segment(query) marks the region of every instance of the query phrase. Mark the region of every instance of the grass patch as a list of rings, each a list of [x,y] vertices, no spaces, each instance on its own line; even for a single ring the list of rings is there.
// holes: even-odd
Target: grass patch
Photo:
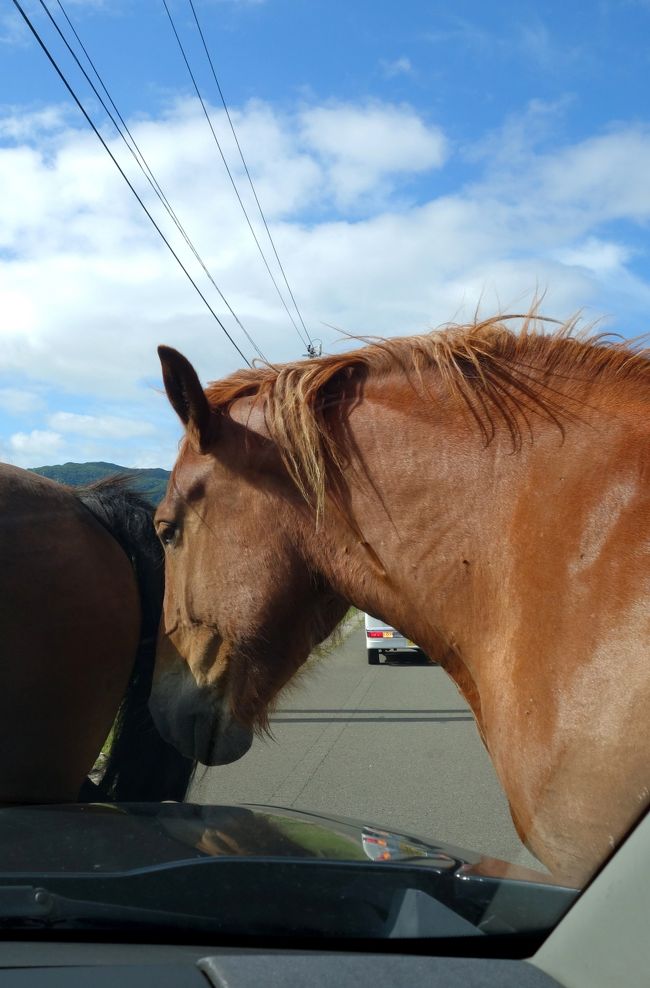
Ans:
[[[101,752],[102,755],[109,756],[112,747],[114,736],[114,725],[113,725],[102,747]]]
[[[351,860],[369,860],[362,849],[352,837],[348,838],[342,835],[334,834],[317,824],[289,818],[267,817],[272,826],[293,842],[320,859]]]
[[[330,636],[319,645],[314,648],[312,652],[312,657],[318,659],[323,658],[328,656],[339,647],[353,628],[360,624],[362,617],[362,613],[356,607],[350,607],[343,618],[339,623]]]

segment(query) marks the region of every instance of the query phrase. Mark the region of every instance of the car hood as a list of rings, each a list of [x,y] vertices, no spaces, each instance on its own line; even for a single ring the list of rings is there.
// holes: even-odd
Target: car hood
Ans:
[[[547,875],[431,839],[423,838],[364,821],[265,805],[216,805],[135,803],[131,804],[84,804],[7,807],[0,809],[0,874],[111,874],[204,858],[320,860],[390,864],[405,862],[434,870],[544,884],[552,881]]]
[[[553,883],[546,876],[449,845],[362,821],[264,805],[204,805],[167,803],[159,804],[91,804],[0,808],[0,921],[5,925],[55,927],[122,930],[126,928],[167,929],[195,937],[208,932],[231,936],[376,937],[482,936],[487,933],[526,934],[549,930],[579,893]]]

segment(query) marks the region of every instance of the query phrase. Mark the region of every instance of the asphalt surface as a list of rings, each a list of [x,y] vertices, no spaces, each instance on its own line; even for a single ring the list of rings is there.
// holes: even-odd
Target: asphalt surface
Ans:
[[[273,741],[256,739],[247,756],[232,765],[199,770],[187,799],[202,803],[262,803],[345,816],[450,843],[527,866],[541,868],[521,844],[513,828],[506,803],[468,708],[443,670],[402,656],[379,666],[367,665],[364,629],[359,623],[329,655],[309,660],[302,675],[284,695],[272,720]]]

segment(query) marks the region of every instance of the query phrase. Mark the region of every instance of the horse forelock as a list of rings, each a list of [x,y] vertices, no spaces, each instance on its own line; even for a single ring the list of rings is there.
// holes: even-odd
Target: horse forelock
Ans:
[[[581,328],[578,316],[562,323],[539,315],[535,307],[525,315],[502,314],[468,324],[449,324],[427,334],[407,337],[362,339],[367,344],[357,350],[274,366],[266,365],[242,370],[208,385],[205,393],[213,409],[227,411],[237,399],[250,395],[264,403],[266,425],[298,490],[320,517],[324,506],[326,491],[340,476],[347,452],[335,426],[343,422],[365,379],[400,374],[423,396],[433,402],[433,393],[423,377],[432,370],[448,393],[462,400],[488,445],[495,437],[498,423],[504,424],[515,450],[521,445],[523,432],[532,432],[530,414],[547,419],[563,431],[564,423],[576,416],[587,389],[597,381],[650,383],[650,353],[644,336],[631,341],[593,332],[593,327]],[[511,327],[518,320],[518,330]]]

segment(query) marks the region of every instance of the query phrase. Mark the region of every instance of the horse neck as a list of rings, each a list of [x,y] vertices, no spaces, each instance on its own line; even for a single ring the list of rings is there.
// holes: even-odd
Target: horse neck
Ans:
[[[459,649],[471,630],[470,616],[477,608],[475,592],[479,584],[485,597],[493,578],[484,561],[493,562],[508,509],[500,490],[509,482],[497,473],[502,451],[496,446],[486,449],[471,425],[445,413],[434,416],[418,405],[415,394],[407,388],[391,396],[368,387],[364,400],[352,411],[348,425],[350,446],[355,452],[343,475],[344,504],[329,503],[322,529],[313,537],[313,559],[335,589],[361,609],[384,618],[420,644],[435,659],[445,652]],[[508,464],[508,473],[512,479],[513,464]]]
[[[445,667],[470,705],[508,800],[519,835],[546,864],[569,882],[582,882],[607,852],[612,836],[622,834],[647,802],[647,712],[650,695],[647,673],[648,523],[650,516],[650,417],[639,398],[598,411],[593,388],[577,422],[568,415],[563,433],[554,423],[535,418],[532,437],[523,435],[521,448],[514,451],[504,428],[486,447],[475,426],[441,406],[434,420],[405,393],[395,398],[369,390],[350,417],[351,446],[358,453],[344,473],[353,524],[331,511],[312,554],[334,589],[354,604],[398,627]]]
[[[561,587],[562,541],[575,528],[576,534],[587,521],[581,492],[586,475],[596,479],[601,469],[590,425],[568,427],[565,437],[555,423],[536,419],[533,438],[524,436],[521,448],[515,451],[504,426],[489,445],[459,402],[443,402],[433,408],[409,386],[394,390],[370,386],[348,420],[349,444],[356,451],[344,475],[345,504],[342,511],[333,508],[313,543],[314,561],[336,591],[362,609],[383,618],[407,634],[458,678],[468,672],[475,683],[493,653],[501,653],[516,630],[521,578],[535,580],[535,561],[544,559],[551,584],[543,589],[551,600]]]

